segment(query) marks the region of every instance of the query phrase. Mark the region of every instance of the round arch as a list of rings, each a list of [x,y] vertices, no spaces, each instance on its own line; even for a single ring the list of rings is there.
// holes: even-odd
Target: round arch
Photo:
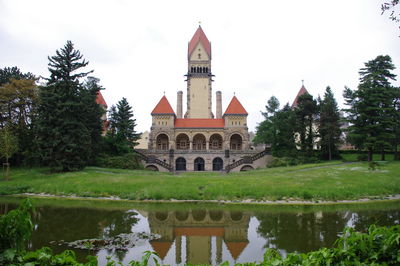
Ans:
[[[169,138],[167,134],[163,133],[162,133],[158,135],[157,134],[156,141],[156,149],[159,150],[168,150],[169,148]]]
[[[186,159],[182,157],[180,157],[176,159],[176,163],[175,168],[176,171],[186,171]]]
[[[158,167],[154,165],[149,165],[144,168],[151,171],[159,171]]]
[[[206,150],[206,139],[204,135],[199,133],[200,134],[196,134],[193,138],[193,150]]]
[[[233,150],[242,150],[243,143],[243,139],[241,135],[236,133],[232,135],[231,134],[230,141],[230,149]]]
[[[194,171],[204,171],[205,169],[205,162],[203,158],[199,157],[194,160]]]
[[[239,170],[242,171],[250,171],[255,169],[250,165],[246,165],[244,166]]]
[[[217,157],[213,159],[212,163],[213,167],[213,171],[222,171],[223,169],[223,162],[222,158],[218,157]]]
[[[220,134],[214,133],[216,134],[212,134],[210,137],[209,145],[211,150],[222,150],[222,146],[223,140],[222,136]]]
[[[176,137],[176,149],[179,150],[188,150],[189,148],[189,138],[187,134],[181,133]]]

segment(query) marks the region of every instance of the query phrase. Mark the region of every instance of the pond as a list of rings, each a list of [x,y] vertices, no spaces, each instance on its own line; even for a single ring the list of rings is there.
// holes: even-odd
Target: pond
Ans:
[[[58,253],[65,249],[73,249],[81,261],[89,254],[98,256],[100,265],[105,265],[107,255],[125,264],[132,260],[140,260],[145,250],[156,251],[164,264],[174,265],[187,263],[198,264],[202,263],[217,264],[225,261],[242,263],[247,262],[262,261],[266,248],[275,248],[284,256],[290,252],[306,252],[316,250],[322,247],[331,247],[345,227],[352,227],[359,231],[366,231],[370,224],[385,225],[400,224],[400,201],[331,205],[270,205],[167,203],[140,203],[110,201],[88,200],[34,199],[36,211],[34,215],[35,228],[28,249],[36,249],[47,245]],[[96,250],[80,249],[71,247],[71,242],[86,239],[109,239],[123,235],[134,240],[123,248],[112,246],[98,246]],[[4,213],[15,207],[20,198],[0,197],[0,214]],[[84,243],[83,248],[94,248],[91,244]]]

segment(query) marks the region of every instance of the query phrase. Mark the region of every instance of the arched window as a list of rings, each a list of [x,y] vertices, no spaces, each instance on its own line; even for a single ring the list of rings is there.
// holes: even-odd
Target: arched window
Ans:
[[[209,73],[208,68],[207,66],[206,69],[206,73]]]
[[[168,150],[169,148],[169,139],[167,135],[165,134],[162,134],[158,135],[156,140],[157,146],[157,150]]]
[[[204,66],[202,69],[202,73],[206,73],[206,68]]]
[[[201,68],[197,67],[196,68],[197,73],[200,73],[200,69]]]
[[[185,150],[189,149],[189,137],[185,134],[179,134],[176,139],[176,148],[179,150]]]
[[[215,159],[214,157],[212,164],[213,162],[213,171],[219,171],[223,170],[223,160],[221,158],[217,157]]]
[[[194,160],[194,171],[204,171],[205,169],[205,162],[203,158],[199,157]]]
[[[180,157],[176,159],[176,165],[175,169],[178,171],[186,171],[186,160],[182,157]]]
[[[230,149],[233,150],[241,150],[242,148],[242,138],[239,134],[235,134],[231,136],[230,141]]]
[[[200,134],[196,134],[193,139],[193,150],[206,150],[206,139],[204,135]]]
[[[210,138],[210,149],[213,150],[222,150],[222,143],[223,141],[221,135],[217,134],[213,134]]]

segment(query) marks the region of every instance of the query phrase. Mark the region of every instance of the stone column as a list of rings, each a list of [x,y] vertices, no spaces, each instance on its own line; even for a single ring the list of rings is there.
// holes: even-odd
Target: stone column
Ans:
[[[193,150],[193,141],[189,141],[189,150]]]

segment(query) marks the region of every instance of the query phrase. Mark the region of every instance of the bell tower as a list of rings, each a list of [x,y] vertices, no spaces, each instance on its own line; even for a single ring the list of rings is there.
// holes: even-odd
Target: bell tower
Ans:
[[[187,111],[184,118],[201,118],[205,119],[214,118],[212,111],[212,88],[211,84],[213,75],[211,73],[211,45],[201,27],[200,25],[188,45],[188,61],[187,86]]]

